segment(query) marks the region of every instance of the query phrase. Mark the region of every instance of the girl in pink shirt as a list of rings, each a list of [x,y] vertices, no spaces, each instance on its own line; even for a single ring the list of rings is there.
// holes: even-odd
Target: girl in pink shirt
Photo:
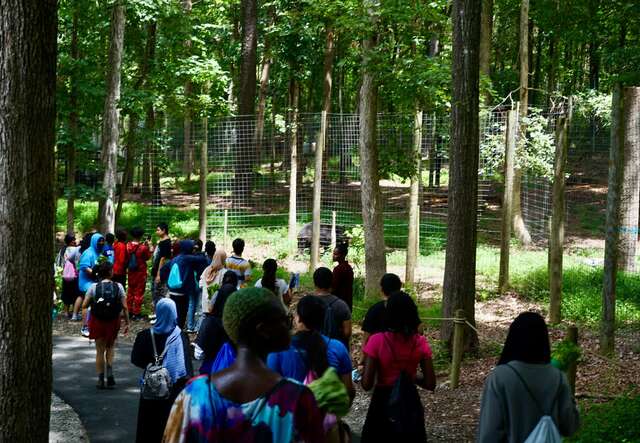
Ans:
[[[375,334],[369,339],[363,350],[365,356],[362,386],[365,390],[374,390],[362,434],[362,442],[393,441],[399,436],[394,433],[388,417],[386,407],[394,385],[403,370],[413,379],[417,385],[432,391],[435,387],[435,375],[432,363],[432,352],[424,336],[418,333],[419,319],[417,307],[409,295],[403,292],[398,292],[390,296],[386,307],[387,325],[388,331]],[[426,442],[426,434],[423,429],[422,435],[403,436],[402,442]],[[421,370],[421,375],[417,376],[418,365]]]

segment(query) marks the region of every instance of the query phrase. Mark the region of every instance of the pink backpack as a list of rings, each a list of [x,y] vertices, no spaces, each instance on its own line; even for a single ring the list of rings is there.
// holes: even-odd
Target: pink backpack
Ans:
[[[72,281],[76,279],[77,277],[77,273],[76,268],[74,264],[71,260],[66,260],[64,266],[63,270],[62,277],[65,281]]]

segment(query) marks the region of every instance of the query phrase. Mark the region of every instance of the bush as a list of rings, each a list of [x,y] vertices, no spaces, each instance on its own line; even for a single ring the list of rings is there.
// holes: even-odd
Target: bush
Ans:
[[[613,442],[635,442],[640,441],[640,421],[637,420],[640,415],[640,396],[631,397],[625,396],[604,404],[596,405],[592,406],[586,414],[581,418],[582,422],[581,429],[574,437],[564,440],[568,442],[579,442],[583,443],[600,442],[608,441]]]

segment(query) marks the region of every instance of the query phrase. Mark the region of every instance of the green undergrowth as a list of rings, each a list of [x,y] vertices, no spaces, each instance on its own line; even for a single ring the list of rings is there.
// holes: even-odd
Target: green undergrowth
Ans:
[[[581,417],[581,427],[576,435],[563,441],[567,442],[575,443],[618,442],[636,442],[640,441],[640,422],[637,417],[640,417],[640,396],[623,396],[610,402],[591,406],[589,410]]]
[[[602,292],[603,272],[602,268],[595,268],[584,266],[578,266],[563,269],[563,299],[562,304],[563,316],[570,320],[595,326],[600,320],[602,305]],[[640,321],[640,277],[636,274],[629,274],[619,273],[617,277],[616,298],[616,319],[620,326]],[[549,275],[546,267],[538,267],[525,274],[517,274],[512,277],[512,283],[515,289],[526,298],[536,301],[547,303],[549,299],[549,292],[548,287]]]

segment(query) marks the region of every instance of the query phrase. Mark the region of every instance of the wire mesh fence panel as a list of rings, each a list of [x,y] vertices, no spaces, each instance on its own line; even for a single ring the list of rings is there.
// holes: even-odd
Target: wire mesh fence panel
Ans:
[[[140,192],[139,201],[147,204],[146,229],[153,229],[161,221],[168,221],[179,226],[178,232],[193,234],[197,232],[200,151],[206,146],[207,158],[207,226],[209,235],[219,239],[251,230],[271,231],[285,241],[291,204],[295,200],[296,231],[302,230],[312,219],[313,187],[321,114],[299,114],[296,125],[289,116],[277,116],[258,123],[253,116],[210,119],[205,127],[201,121],[194,121],[187,132],[181,123],[158,130],[152,140],[145,140],[135,160],[131,190]],[[377,138],[380,159],[379,170],[386,246],[405,249],[408,235],[410,177],[417,172],[420,179],[420,241],[422,254],[441,249],[446,241],[449,176],[449,148],[450,116],[424,113],[422,122],[420,151],[421,169],[415,172],[416,156],[414,115],[378,115]],[[321,243],[328,244],[334,216],[339,236],[362,224],[359,118],[357,114],[329,114],[322,172],[321,213]],[[478,191],[478,227],[482,241],[497,242],[500,232],[504,146],[506,139],[507,109],[481,113]],[[522,190],[523,212],[527,225],[537,238],[545,238],[550,207],[550,184],[534,174],[525,174]],[[293,163],[296,167],[295,194],[291,192]],[[192,166],[185,168],[186,160],[191,158]]]

